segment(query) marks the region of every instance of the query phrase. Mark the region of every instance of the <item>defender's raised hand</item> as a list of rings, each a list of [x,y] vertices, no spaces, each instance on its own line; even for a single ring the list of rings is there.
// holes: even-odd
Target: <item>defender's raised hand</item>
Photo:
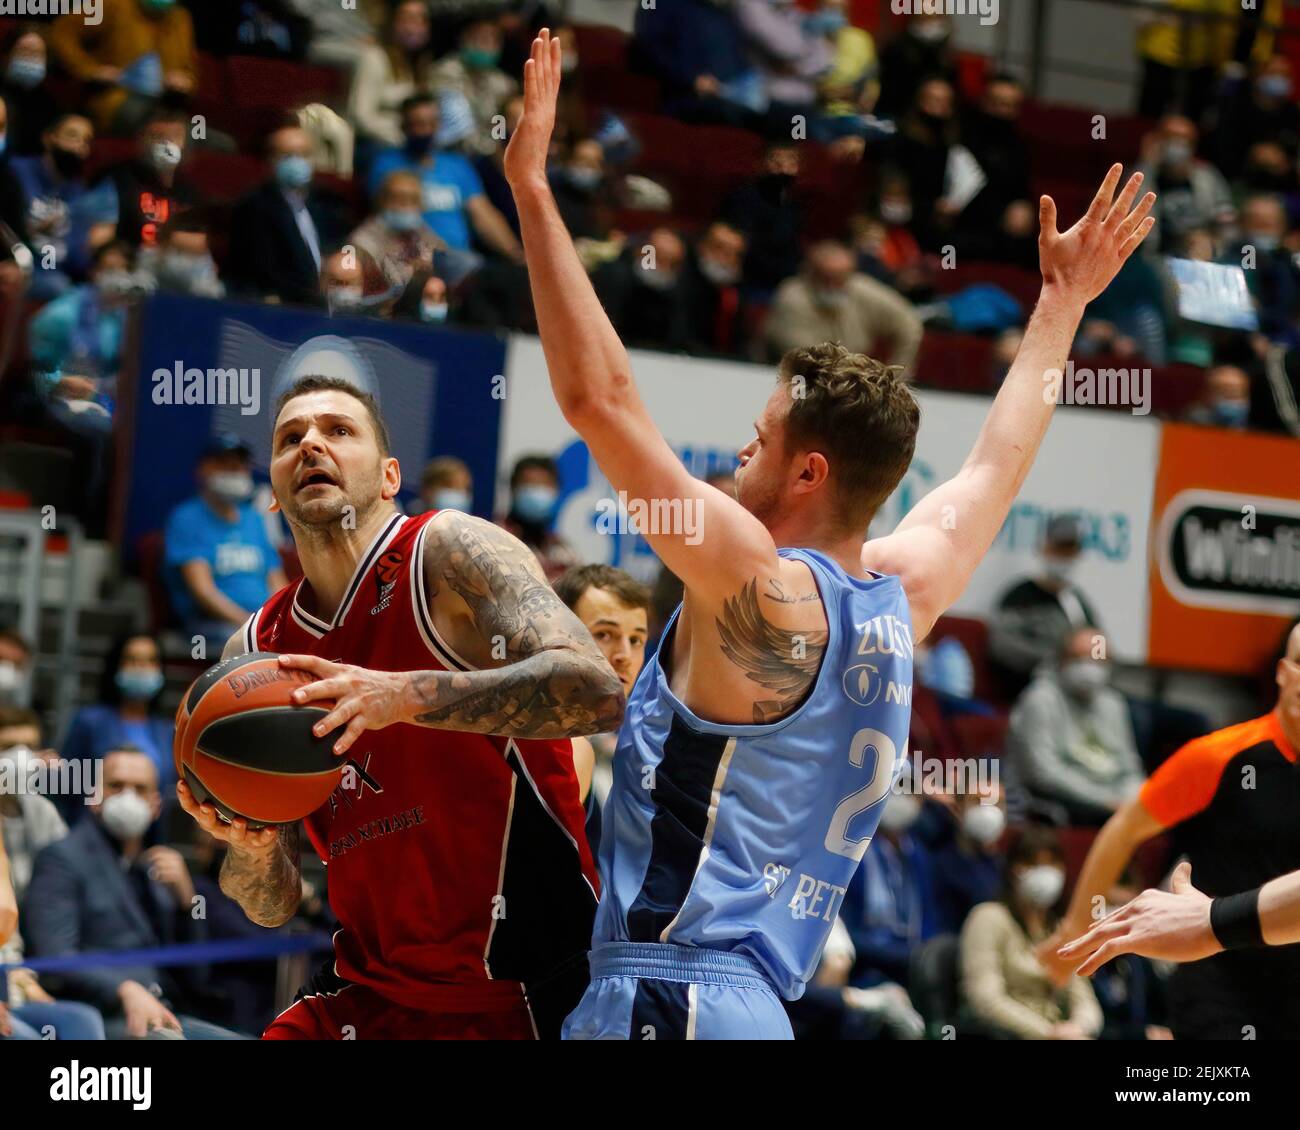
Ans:
[[[519,186],[531,180],[545,182],[547,159],[556,116],[556,107],[561,78],[561,45],[559,40],[551,38],[549,30],[543,27],[533,42],[530,57],[524,66],[524,110],[507,147],[504,160],[506,177],[512,185]]]
[[[1040,199],[1040,264],[1045,287],[1059,290],[1076,302],[1088,303],[1100,295],[1109,285],[1124,263],[1151,230],[1155,221],[1149,214],[1156,201],[1156,194],[1148,192],[1134,208],[1134,202],[1143,180],[1143,173],[1134,173],[1116,200],[1115,192],[1123,172],[1122,164],[1115,164],[1109,171],[1086,214],[1064,234],[1057,231],[1056,204],[1049,195]]]

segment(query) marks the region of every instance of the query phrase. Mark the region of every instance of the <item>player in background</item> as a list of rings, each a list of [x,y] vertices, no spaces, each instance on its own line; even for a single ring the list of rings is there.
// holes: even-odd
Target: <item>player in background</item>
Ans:
[[[575,1038],[790,1038],[790,1027],[776,993],[796,1000],[812,975],[846,887],[866,849],[907,744],[913,647],[961,592],[996,536],[1043,440],[1055,405],[1058,379],[1086,305],[1103,291],[1152,227],[1153,193],[1138,202],[1139,174],[1116,195],[1123,169],[1113,166],[1082,221],[1059,234],[1052,199],[1041,199],[1042,293],[1018,354],[962,470],[923,499],[889,536],[863,544],[871,517],[899,483],[912,457],[920,410],[898,371],[829,343],[788,353],[736,473],[737,501],[691,477],[657,429],[636,389],[627,354],[593,292],[547,184],[546,169],[561,73],[559,44],[543,29],[525,66],[525,110],[506,152],[505,168],[518,208],[540,333],[555,398],[614,489],[643,504],[695,508],[694,521],[648,533],[652,547],[685,586],[685,598],[635,687],[622,728],[601,844],[602,900],[593,941],[591,988],[564,1028]]]
[[[1084,933],[1058,949],[1058,959],[1067,968],[1089,976],[1115,956],[1130,953],[1154,959],[1182,963],[1197,962],[1226,951],[1300,943],[1300,869],[1247,890],[1212,898],[1192,885],[1193,864],[1183,860],[1173,872],[1171,892],[1149,890],[1096,922]],[[1288,636],[1285,654],[1278,662],[1276,676],[1280,694],[1271,717],[1276,723],[1275,743],[1284,742],[1293,764],[1300,747],[1300,624]]]
[[[333,710],[314,727],[319,736],[342,729],[333,749],[349,758],[339,789],[304,824],[327,869],[329,901],[342,927],[335,938],[335,958],[266,1033],[267,1038],[523,1038],[552,1034],[586,983],[585,955],[596,898],[595,870],[587,847],[569,737],[616,728],[625,702],[618,680],[586,630],[548,586],[531,550],[492,523],[446,509],[407,519],[394,504],[402,479],[379,408],[369,395],[336,378],[303,377],[277,406],[270,471],[275,506],[288,520],[305,576],[274,594],[228,642],[225,658],[256,650],[281,652],[281,663],[318,677],[293,695],[298,703],[334,699]],[[227,826],[181,784],[180,802],[208,832],[229,844],[220,885],[259,925],[278,926],[294,914],[301,892],[297,828],[253,829],[240,819]]]

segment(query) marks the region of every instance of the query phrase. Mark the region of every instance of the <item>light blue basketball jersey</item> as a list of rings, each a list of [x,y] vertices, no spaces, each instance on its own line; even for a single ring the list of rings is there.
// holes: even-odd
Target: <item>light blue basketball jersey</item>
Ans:
[[[681,608],[669,622],[657,654],[644,668],[631,694],[616,750],[613,787],[605,806],[600,855],[602,890],[592,945],[626,941],[674,944],[741,953],[756,962],[784,998],[798,999],[815,970],[844,894],[875,830],[898,765],[905,758],[911,707],[913,642],[907,601],[898,577],[851,578],[832,559],[811,550],[782,549],[779,555],[806,563],[817,581],[829,626],[826,648],[812,691],[790,715],[771,725],[720,725],[701,720],[672,693],[662,665]]]

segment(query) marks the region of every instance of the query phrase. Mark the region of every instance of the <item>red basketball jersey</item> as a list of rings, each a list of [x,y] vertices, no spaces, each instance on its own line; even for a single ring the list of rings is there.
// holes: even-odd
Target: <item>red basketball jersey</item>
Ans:
[[[344,757],[354,766],[326,804],[306,818],[307,833],[327,868],[329,901],[343,928],[335,936],[336,972],[346,980],[360,983],[409,1008],[437,1008],[436,987],[492,980],[529,981],[589,949],[598,881],[587,843],[570,742],[489,737],[402,723],[364,733]],[[364,554],[331,623],[313,615],[310,585],[303,578],[278,591],[245,623],[244,642],[249,650],[314,654],[335,661],[385,671],[472,669],[442,640],[430,616],[423,584],[423,543],[435,512],[411,518],[395,514]]]

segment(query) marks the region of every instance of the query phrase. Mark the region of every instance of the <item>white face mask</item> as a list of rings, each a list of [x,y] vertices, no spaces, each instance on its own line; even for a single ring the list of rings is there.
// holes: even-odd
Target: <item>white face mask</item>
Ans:
[[[902,833],[912,826],[920,814],[920,800],[909,794],[890,794],[880,820],[880,826],[884,831],[896,834]]]
[[[1006,825],[1006,818],[1003,809],[997,805],[980,803],[967,808],[963,814],[962,827],[967,836],[981,846],[987,846],[995,842],[1001,837]]]
[[[13,695],[20,689],[22,677],[16,664],[11,661],[0,661],[0,700]]]
[[[101,818],[106,829],[118,841],[128,841],[142,836],[154,819],[150,804],[134,790],[124,790],[105,799],[101,808]]]
[[[1016,893],[1027,905],[1039,909],[1045,909],[1056,903],[1064,889],[1065,875],[1063,868],[1055,865],[1041,865],[1028,868],[1016,878]]]
[[[1075,571],[1076,558],[1046,557],[1043,560],[1043,570],[1045,578],[1064,584],[1070,581]]]
[[[1106,662],[1088,659],[1071,659],[1062,664],[1061,677],[1062,683],[1068,691],[1081,697],[1089,698],[1109,683],[1109,670]]]
[[[212,473],[208,480],[208,489],[217,497],[228,502],[241,502],[251,497],[254,490],[252,475],[242,472],[229,471]]]

